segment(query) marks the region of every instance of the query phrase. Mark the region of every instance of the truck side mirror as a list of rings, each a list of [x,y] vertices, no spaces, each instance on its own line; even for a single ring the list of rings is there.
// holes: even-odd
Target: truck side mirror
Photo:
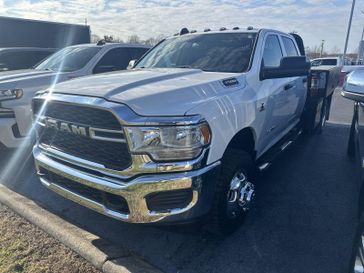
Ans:
[[[279,67],[268,67],[264,66],[264,62],[262,60],[262,65],[260,75],[261,80],[267,79],[282,78],[286,77],[303,76],[308,76],[311,65],[307,58],[304,56],[291,56],[289,57],[282,57]]]
[[[132,60],[131,59],[127,67],[128,70],[133,69],[135,64],[136,64],[137,60],[135,59]]]
[[[343,85],[343,89],[341,93],[343,97],[359,102],[363,102],[364,104],[364,69],[358,69],[348,74],[345,80]]]

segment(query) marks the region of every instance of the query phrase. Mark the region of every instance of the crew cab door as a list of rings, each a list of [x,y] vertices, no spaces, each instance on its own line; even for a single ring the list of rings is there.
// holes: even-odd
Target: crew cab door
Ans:
[[[291,77],[287,78],[289,82],[289,89],[286,85],[284,89],[286,91],[285,96],[287,97],[288,103],[284,107],[286,112],[289,116],[287,126],[293,125],[298,121],[300,117],[304,107],[307,94],[307,76],[300,76],[298,77]],[[299,50],[298,50],[294,41],[289,36],[281,35],[281,39],[285,53],[285,57],[296,56],[300,56]]]
[[[268,96],[265,109],[266,113],[265,125],[262,133],[266,136],[265,146],[269,146],[270,142],[275,142],[275,139],[279,137],[287,126],[289,119],[291,118],[290,113],[291,111],[289,106],[290,102],[289,96],[287,96],[288,92],[292,92],[294,88],[294,80],[290,78],[279,78],[275,79],[266,79],[262,80],[261,91],[266,93]],[[281,60],[284,55],[284,51],[282,47],[279,35],[274,33],[275,34],[267,34],[264,44],[262,63],[262,67],[279,67]]]
[[[261,79],[258,93],[266,95],[262,99],[257,101],[259,112],[264,115],[264,120],[261,132],[261,136],[258,145],[259,154],[264,152],[281,139],[298,121],[300,112],[304,104],[306,93],[303,89],[305,77],[282,77],[278,78],[273,78]],[[291,51],[285,49],[283,38],[279,33],[267,33],[264,38],[263,45],[263,50],[261,62],[261,71],[265,68],[279,68],[282,58],[287,56],[292,53],[286,54]],[[293,43],[296,54],[299,56],[295,43]],[[265,107],[259,107],[264,103]]]

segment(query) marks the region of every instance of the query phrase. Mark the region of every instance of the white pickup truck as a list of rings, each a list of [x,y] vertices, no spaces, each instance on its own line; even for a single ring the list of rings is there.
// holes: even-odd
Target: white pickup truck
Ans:
[[[0,73],[0,146],[4,146],[8,148],[15,148],[26,145],[32,144],[33,142],[28,132],[31,126],[31,100],[37,91],[51,88],[57,83],[83,76],[112,71],[126,69],[130,60],[139,58],[150,48],[147,46],[130,44],[106,43],[101,40],[96,44],[85,44],[66,47],[52,55],[36,66],[32,69],[17,70]]]
[[[182,223],[207,219],[212,230],[223,233],[232,232],[242,221],[254,197],[254,170],[267,168],[274,154],[285,149],[300,132],[308,93],[310,63],[306,57],[301,55],[303,44],[299,36],[268,29],[222,29],[218,31],[190,32],[185,28],[178,34],[161,42],[135,64],[132,70],[87,77],[56,85],[52,91],[40,93],[33,100],[33,109],[38,135],[37,144],[33,150],[38,174],[43,185],[65,197],[99,212],[123,221],[134,223]]]

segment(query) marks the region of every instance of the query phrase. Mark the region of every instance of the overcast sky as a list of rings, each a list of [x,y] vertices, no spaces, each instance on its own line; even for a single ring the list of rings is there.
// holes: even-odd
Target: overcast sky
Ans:
[[[80,0],[0,0],[0,15],[25,18],[83,24],[86,17],[93,34],[101,36],[105,34],[125,39],[132,34],[137,34],[143,39],[161,35],[168,36],[180,30],[183,26],[191,29],[202,30],[208,27],[214,29],[224,26],[228,28],[235,26],[243,27],[248,26],[273,28],[289,32],[294,30],[303,36],[306,45],[312,47],[320,44],[321,40],[325,40],[325,49],[330,52],[335,46],[343,50],[347,26],[352,0],[215,0]],[[360,13],[364,8],[364,0],[357,0],[349,44],[349,51],[354,51],[358,46],[364,24],[364,15]]]

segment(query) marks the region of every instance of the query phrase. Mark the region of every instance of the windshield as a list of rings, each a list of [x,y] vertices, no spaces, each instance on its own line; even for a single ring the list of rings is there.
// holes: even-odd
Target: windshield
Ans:
[[[84,47],[68,47],[61,50],[57,52],[45,60],[35,67],[35,69],[44,70],[48,70],[64,72],[70,72],[78,70],[84,67],[91,59],[101,48],[99,47],[88,47],[82,46]]]
[[[190,35],[181,36],[165,40],[151,51],[137,64],[136,68],[191,68],[200,69],[204,71],[237,73],[247,71],[254,45],[256,34],[248,33],[210,33],[212,34]]]

